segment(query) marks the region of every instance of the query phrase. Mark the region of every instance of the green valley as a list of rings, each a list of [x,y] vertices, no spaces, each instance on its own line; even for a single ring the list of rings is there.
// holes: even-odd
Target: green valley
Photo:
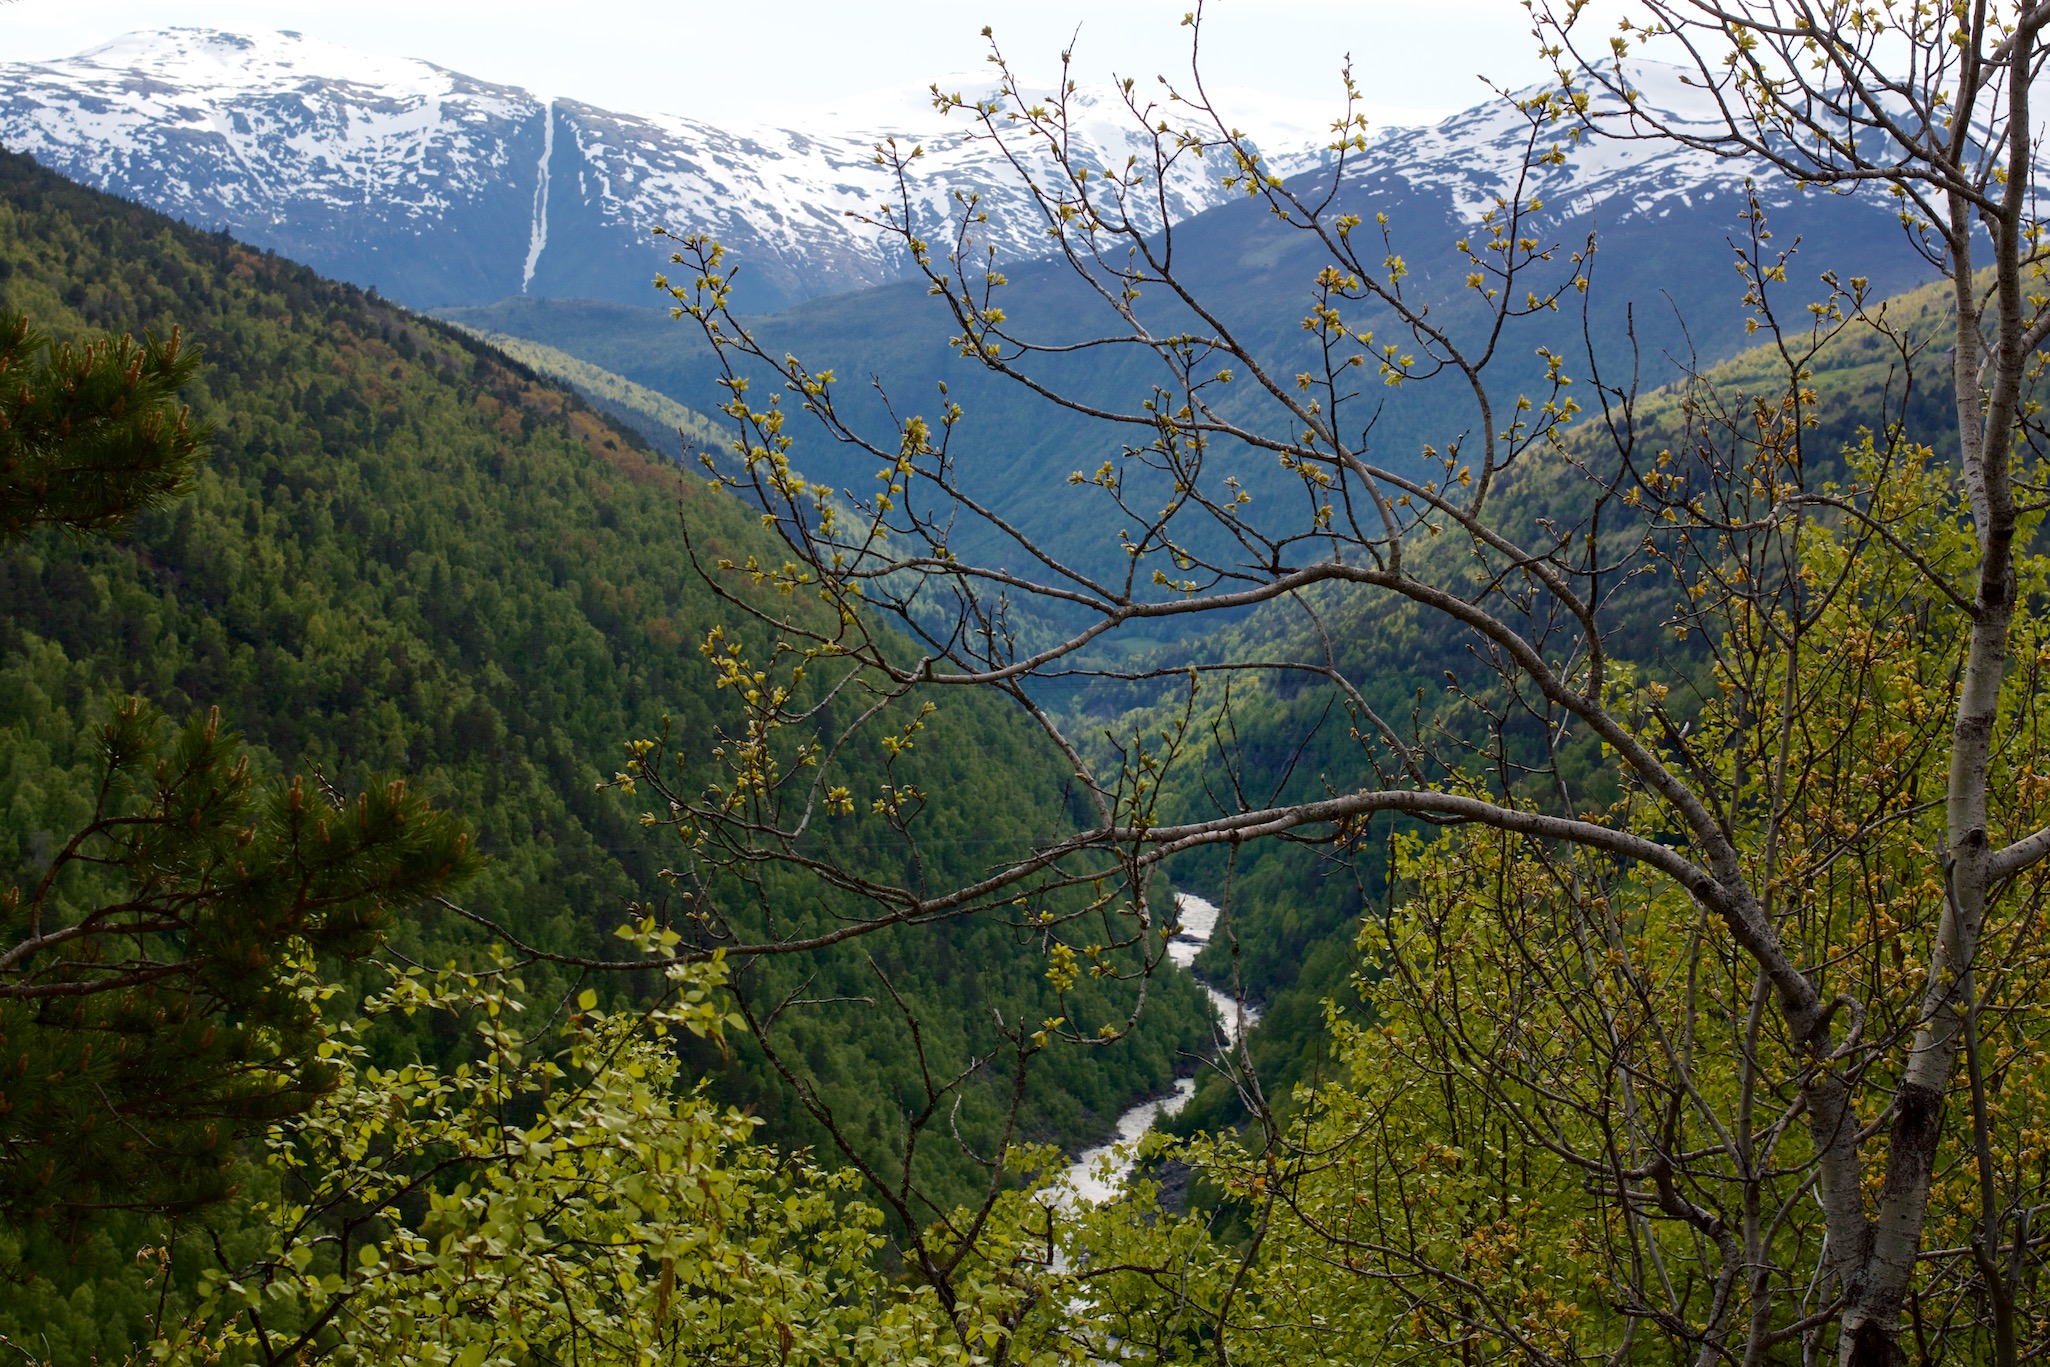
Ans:
[[[205,361],[186,398],[217,435],[192,493],[108,541],[43,534],[0,554],[0,804],[9,812],[0,853],[10,881],[32,878],[82,809],[93,764],[90,726],[120,693],[142,694],[177,717],[213,706],[245,739],[266,782],[295,774],[342,795],[400,778],[470,827],[485,861],[461,899],[527,944],[557,955],[610,954],[614,929],[666,897],[665,851],[608,780],[634,738],[668,733],[700,784],[734,711],[698,648],[715,625],[746,635],[745,621],[694,569],[684,538],[703,555],[777,554],[746,509],[526,366],[476,340],[291,264],[71,185],[11,155],[0,163],[0,301],[62,339],[179,327]],[[765,1001],[808,981],[815,997],[875,997],[880,972],[929,1020],[930,1065],[955,1068],[988,1047],[989,1014],[1035,1021],[1053,1010],[1030,934],[988,918],[892,933],[755,971]],[[1052,836],[1071,821],[1060,762],[1015,711],[996,698],[947,698],[900,777],[956,796],[920,849],[938,877],[957,879]],[[1031,1137],[1074,1142],[1091,1136],[1135,1094],[1160,1089],[1207,1028],[1194,987],[1159,985],[1138,1035],[1116,1051],[1062,1051],[1035,1075],[1022,1119]],[[800,1068],[879,1160],[903,1143],[900,1110],[918,1091],[919,1060],[897,1017],[832,1011],[820,1021],[794,1011],[785,1027]],[[41,1289],[0,1314],[0,1333],[64,1332],[78,1355],[118,1356],[142,1325],[120,1314],[79,1316],[42,1252],[7,1273]],[[779,1143],[827,1143],[783,1080],[739,1041],[728,1054],[699,1045],[687,1061],[718,1076],[721,1094],[759,1109]],[[392,947],[409,961],[482,963],[491,937],[440,913],[397,928]],[[537,1019],[586,984],[625,1004],[649,984],[540,962],[525,977]],[[943,1205],[963,1198],[980,1172],[950,1143],[922,1149],[921,1181]],[[467,1046],[422,1020],[381,1037],[385,1055],[459,1060]],[[851,915],[848,895],[789,876],[767,884],[798,918]],[[857,816],[829,836],[854,866],[899,858],[895,837]],[[868,792],[884,773],[881,752],[867,741],[837,759],[836,779]],[[995,1084],[970,1081],[960,1125],[970,1138],[1006,1109]]]

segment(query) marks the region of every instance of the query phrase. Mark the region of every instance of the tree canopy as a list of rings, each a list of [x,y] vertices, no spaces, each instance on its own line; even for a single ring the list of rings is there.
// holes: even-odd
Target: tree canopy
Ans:
[[[578,663],[609,703],[549,713],[552,731],[621,757],[575,777],[585,825],[627,846],[607,924],[452,901],[454,965],[394,964],[358,1018],[296,957],[296,1018],[333,1085],[246,1154],[252,1199],[221,1238],[161,1245],[154,1330],[166,1358],[503,1364],[547,1361],[1303,1362],[2019,1362],[2043,1353],[2043,894],[2050,825],[2041,700],[2050,587],[2037,387],[2050,335],[2032,106],[2050,8],[1644,0],[1613,35],[1541,0],[1531,11],[1556,79],[1513,104],[1527,135],[1515,180],[1456,237],[1461,279],[1413,279],[1405,225],[1352,213],[1344,189],[1368,130],[1349,107],[1320,176],[1284,183],[1192,79],[1124,93],[1154,155],[1107,168],[1079,153],[1063,85],[1038,99],[996,51],[996,97],[934,96],[1022,167],[1081,311],[1044,331],[985,242],[985,209],[965,188],[936,219],[899,144],[878,149],[902,193],[879,213],[950,314],[958,359],[1113,433],[1111,455],[1039,494],[1103,553],[1066,556],[978,497],[953,393],[844,404],[842,379],[775,350],[730,311],[731,260],[715,240],[680,235],[671,298],[721,356],[732,444],[659,537],[628,483],[678,485],[488,351],[223,245],[203,291],[249,335],[234,365],[304,390],[261,409],[273,437],[320,401],[357,458],[308,470],[267,448],[221,502],[317,564],[370,545],[383,639],[465,653],[415,692],[438,707],[468,682],[491,707],[421,728],[381,702],[388,737],[474,736],[510,773],[516,677],[558,704]],[[1852,262],[1805,263],[1754,192],[1729,253],[1752,354],[1646,395],[1588,322],[1601,238],[1561,241],[1541,208],[1549,173],[1599,139],[1731,154],[1804,193],[1886,194],[1942,297],[1882,300]],[[1170,878],[1197,872],[1225,905],[1207,967],[1235,989],[1281,979],[1290,937],[1236,933],[1259,848],[1287,845],[1351,886],[1317,917],[1366,910],[1346,959],[1321,963],[1327,1043],[1282,1085],[1251,1043],[1205,1051],[1171,954]],[[1145,202],[1177,166],[1200,158],[1318,256],[1289,339],[1241,334]],[[1084,1203],[1060,1182],[1061,1105],[1116,1070],[1163,1081],[1177,1047],[1225,1080],[1246,1123],[1144,1146],[1148,1167],[1109,1202]],[[344,486],[396,480],[393,447],[440,464],[422,505],[527,531],[527,543],[398,536]],[[236,820],[302,862],[242,863],[233,882],[377,893],[297,851],[331,809],[291,786]],[[331,644],[276,579],[231,579],[189,638],[227,619],[278,628],[317,690]],[[1391,455],[1375,435],[1382,393],[1450,385],[1479,417]],[[1637,97],[1637,51],[1678,58],[1710,114],[1677,122]],[[531,616],[571,587],[594,631],[549,654]],[[521,478],[555,490],[606,535],[492,501]],[[1118,355],[1141,381],[1115,403],[1070,387],[1077,361]],[[147,966],[56,957],[39,983],[121,982]],[[807,441],[874,468],[857,490],[807,476]],[[518,825],[542,803],[486,805],[479,829],[519,851]],[[161,781],[104,820],[178,814],[186,800]],[[552,575],[518,601],[455,568]],[[217,743],[210,723],[153,752],[145,736],[109,754],[184,755]],[[623,561],[658,553],[675,576],[627,579]],[[1502,338],[1557,323],[1533,358]],[[1250,492],[1256,462],[1288,495]]]
[[[1078,156],[1064,90],[1037,100],[1004,65],[996,98],[934,96],[1029,166],[1052,243],[1094,303],[1054,328],[1013,304],[969,192],[938,222],[909,191],[914,147],[883,148],[905,192],[879,213],[950,310],[959,356],[1122,434],[1122,450],[1055,490],[1121,557],[1062,556],[977,499],[949,396],[876,424],[800,358],[770,354],[726,308],[724,254],[706,238],[683,239],[676,304],[723,353],[749,490],[829,598],[895,616],[921,656],[867,655],[902,685],[997,688],[1029,701],[1048,676],[1155,684],[1161,698],[1108,748],[1075,742],[1067,718],[1036,712],[1094,802],[1095,822],[1011,883],[1028,897],[1057,858],[1126,917],[1107,942],[1144,937],[1150,883],[1177,856],[1241,847],[1276,837],[1325,846],[1340,867],[1409,830],[1473,829],[1449,848],[1486,865],[1448,943],[1398,940],[1373,962],[1402,1000],[1368,994],[1375,1014],[1435,1019],[1439,1066],[1395,1056],[1435,1082],[1466,1163],[1465,1114],[1504,1127],[1487,1161],[1530,1159],[1533,1183],[1578,1187],[1560,1256],[1583,1255],[1604,1328],[1575,1330],[1571,1276],[1484,1283],[1484,1201],[1393,1244],[1306,1218],[1273,1257],[1333,1260],[1411,1287],[1425,1340],[1524,1361],[1611,1357],[1648,1335],[1677,1357],[1897,1362],[1916,1333],[2015,1361],[2031,1242],[2027,1121],[2000,1109],[2001,1088],[2029,1097],[2033,1043],[1990,1044],[1986,990],[2033,960],[2034,870],[2050,844],[2035,787],[2036,572],[2021,558],[2042,509],[2032,381],[2046,334],[2031,101],[2049,9],[1649,2],[1612,39],[1589,36],[1580,6],[1533,9],[1556,81],[1515,104],[1529,129],[1522,170],[1462,234],[1464,313],[1407,272],[1404,225],[1347,212],[1346,160],[1366,151],[1364,122],[1348,109],[1325,176],[1284,184],[1194,82],[1126,94],[1155,154],[1107,169]],[[1747,328],[1765,340],[1763,380],[1728,388],[1700,375],[1656,405],[1570,321],[1531,363],[1499,346],[1511,321],[1571,315],[1598,287],[1599,236],[1562,243],[1541,211],[1547,172],[1594,138],[1733,154],[1805,191],[1891,194],[1905,230],[1949,288],[1937,342],[1893,315],[1851,265],[1823,262],[1806,288],[1757,193],[1733,248]],[[1320,253],[1294,347],[1239,332],[1141,209],[1173,165],[1201,155]],[[1248,1237],[1215,1301],[1175,1301],[1229,1339],[1279,1220],[1333,1151],[1295,1138],[1242,1051],[1236,1077],[1265,1171],[1227,1188],[1250,1199]],[[1238,748],[1232,709],[1287,684],[1317,687],[1351,747],[1307,782]],[[1453,653],[1439,700],[1391,710],[1340,624],[1402,612]],[[1868,331],[1897,359],[1892,395],[1851,420],[1865,435],[1826,444],[1812,366],[1839,338]],[[1375,448],[1376,392],[1432,382],[1459,388],[1479,418],[1412,453]],[[1638,98],[1627,59],[1639,50],[1678,58],[1702,105],[1682,121]],[[801,475],[805,431],[874,462],[875,492],[833,497]],[[1067,368],[1076,353],[1136,355],[1152,377],[1118,404],[1076,394]],[[1203,625],[1249,608],[1300,619],[1293,650],[1257,653]],[[1135,668],[1097,645],[1134,622],[1180,622],[1174,660]],[[1193,811],[1157,805],[1181,760],[1214,758]],[[1382,1171],[1430,1164],[1430,1133],[1383,1130]],[[1940,1193],[1970,1193],[1967,1253],[1938,1241]],[[1937,429],[1910,427],[1905,393],[1931,373],[1947,409]],[[1050,972],[1107,941],[1093,923],[1049,936]],[[1254,499],[1240,469],[1278,462],[1301,496]],[[1711,1021],[1739,1066],[1727,1085],[1705,1076]]]

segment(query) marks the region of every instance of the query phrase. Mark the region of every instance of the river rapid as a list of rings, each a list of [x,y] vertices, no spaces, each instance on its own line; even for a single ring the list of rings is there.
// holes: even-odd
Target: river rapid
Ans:
[[[1118,1117],[1113,1138],[1078,1155],[1064,1177],[1079,1199],[1095,1203],[1113,1198],[1136,1162],[1135,1145],[1160,1116],[1175,1114],[1193,1095],[1197,1086],[1194,1077],[1177,1078],[1171,1093],[1137,1103]],[[1193,962],[1215,932],[1220,913],[1218,906],[1190,893],[1176,893],[1175,900],[1180,929],[1167,946],[1167,954],[1179,971],[1193,975]],[[1217,1012],[1220,1053],[1236,1043],[1240,1027],[1240,1006],[1230,995],[1197,978]],[[1244,1027],[1249,1028],[1259,1020],[1258,1009],[1249,1005],[1244,1008]]]

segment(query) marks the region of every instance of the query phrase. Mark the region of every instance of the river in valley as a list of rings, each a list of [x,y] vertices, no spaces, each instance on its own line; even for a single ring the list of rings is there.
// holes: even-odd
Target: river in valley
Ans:
[[[1114,1196],[1135,1163],[1135,1144],[1161,1115],[1172,1115],[1193,1096],[1197,1085],[1194,1077],[1177,1078],[1172,1093],[1142,1101],[1119,1116],[1112,1139],[1080,1154],[1067,1171],[1066,1180],[1080,1199],[1098,1203]],[[1168,956],[1180,971],[1191,974],[1195,958],[1214,934],[1220,914],[1218,906],[1190,893],[1176,893],[1175,900],[1180,930],[1168,943]],[[1198,979],[1220,1017],[1219,1048],[1229,1048],[1237,1039],[1239,1008],[1231,996]],[[1243,1015],[1247,1028],[1257,1022],[1259,1011],[1248,1004]],[[1107,1172],[1101,1169],[1106,1156],[1112,1160]]]

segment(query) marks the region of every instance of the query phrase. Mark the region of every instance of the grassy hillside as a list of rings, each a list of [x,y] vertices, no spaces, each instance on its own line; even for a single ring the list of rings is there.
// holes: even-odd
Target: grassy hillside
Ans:
[[[685,752],[704,753],[731,712],[696,647],[713,625],[736,616],[702,582],[684,553],[678,519],[711,554],[777,553],[745,510],[570,394],[484,343],[291,264],[72,185],[14,156],[0,156],[0,301],[59,338],[180,326],[207,359],[190,403],[219,433],[195,491],[115,542],[38,537],[0,554],[0,857],[10,881],[38,868],[83,803],[84,724],[115,690],[146,693],[175,714],[216,704],[273,772],[313,771],[346,791],[403,774],[472,824],[490,863],[465,900],[548,948],[574,950],[607,943],[627,904],[657,895],[671,851],[649,837],[632,802],[593,788],[617,767],[622,742],[669,727]],[[955,804],[929,821],[924,854],[950,879],[984,867],[1068,822],[1062,767],[999,699],[949,699],[902,774]],[[873,994],[864,948],[938,1028],[926,1040],[943,1058],[983,1047],[991,1007],[1013,1020],[1052,1013],[1035,941],[1001,924],[927,927],[765,973]],[[1033,1135],[1074,1141],[1093,1134],[1133,1096],[1165,1085],[1180,1049],[1206,1037],[1199,1000],[1185,982],[1157,990],[1145,1032],[1118,1048],[1053,1057],[1027,1107]],[[918,1066],[899,1022],[884,1012],[843,1009],[826,1019],[792,1012],[792,1046],[867,1143],[888,1152]],[[695,1058],[793,1142],[821,1139],[758,1059]],[[476,949],[455,924],[407,926],[398,948],[429,961]],[[832,917],[854,910],[797,882],[771,886],[797,916]],[[837,839],[882,867],[902,853],[856,820]],[[845,782],[872,790],[883,772],[877,745],[844,756]],[[936,1155],[932,1176],[946,1191],[968,1178],[959,1156]],[[574,988],[541,974],[536,995]]]
[[[660,393],[541,342],[478,328],[461,328],[546,379],[571,390],[602,413],[636,432],[656,451],[675,455],[681,442],[696,452],[719,453],[732,438],[713,419]]]

